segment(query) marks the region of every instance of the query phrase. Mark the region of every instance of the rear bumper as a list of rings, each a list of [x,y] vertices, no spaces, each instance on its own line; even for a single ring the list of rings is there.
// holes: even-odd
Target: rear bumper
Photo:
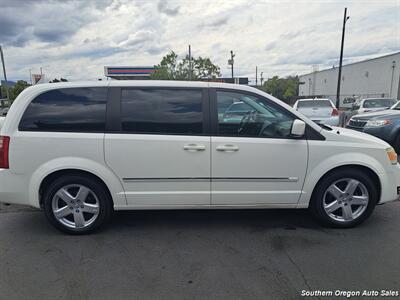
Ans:
[[[29,183],[25,176],[18,175],[12,174],[9,170],[5,169],[0,169],[0,202],[5,203],[31,205],[29,202]]]

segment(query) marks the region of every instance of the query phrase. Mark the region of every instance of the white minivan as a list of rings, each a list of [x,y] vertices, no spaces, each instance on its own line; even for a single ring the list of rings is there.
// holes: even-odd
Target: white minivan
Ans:
[[[400,188],[400,169],[395,151],[387,143],[372,136],[346,129],[318,125],[279,100],[259,90],[245,86],[216,83],[161,81],[120,81],[40,84],[24,90],[13,103],[1,131],[0,144],[0,202],[30,205],[43,209],[48,220],[57,228],[67,233],[78,234],[91,232],[107,221],[113,210],[158,209],[308,208],[316,217],[327,225],[344,228],[357,225],[369,216],[376,205],[397,199]],[[235,115],[229,110],[234,103],[245,104],[248,110]]]

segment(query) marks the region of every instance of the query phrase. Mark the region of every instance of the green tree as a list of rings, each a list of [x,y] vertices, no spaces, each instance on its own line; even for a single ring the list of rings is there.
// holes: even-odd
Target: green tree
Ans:
[[[200,57],[196,58],[192,58],[191,65],[188,56],[178,61],[178,55],[173,51],[172,51],[165,56],[164,56],[159,64],[155,66],[156,70],[155,72],[151,74],[151,79],[164,80],[195,80],[212,79],[216,78],[221,75],[220,69],[217,65],[213,64],[210,58],[206,58]]]
[[[30,86],[30,84],[23,80],[18,80],[15,85],[11,87],[8,87],[9,94],[11,102],[15,100],[18,95],[26,88]],[[5,86],[3,84],[2,88],[1,86],[2,94],[4,97],[7,95]]]
[[[285,78],[279,78],[278,76],[274,76],[268,79],[263,85],[263,89],[268,93],[286,102],[292,101],[294,97],[296,97],[298,92],[299,80],[298,76],[289,76]]]

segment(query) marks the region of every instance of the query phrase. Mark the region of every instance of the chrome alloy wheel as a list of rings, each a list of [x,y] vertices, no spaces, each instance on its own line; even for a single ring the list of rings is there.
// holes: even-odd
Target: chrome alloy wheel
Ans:
[[[58,222],[67,227],[73,229],[78,229],[90,226],[98,217],[100,209],[100,204],[98,198],[92,190],[80,184],[72,184],[63,187],[56,192],[52,199],[52,210],[54,215]]]
[[[368,190],[364,184],[356,179],[349,178],[345,178],[336,181],[328,187],[323,196],[323,208],[329,217],[337,221],[345,223],[356,219],[362,215],[367,208],[369,201],[369,195]]]

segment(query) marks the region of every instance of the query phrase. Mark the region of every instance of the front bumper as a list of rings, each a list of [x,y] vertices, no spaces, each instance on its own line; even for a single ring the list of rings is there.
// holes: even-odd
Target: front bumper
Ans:
[[[381,184],[381,195],[380,200],[377,204],[383,204],[392,201],[400,200],[400,165],[399,163],[395,166],[393,166],[393,168],[392,172],[384,173],[385,174],[380,174]]]

